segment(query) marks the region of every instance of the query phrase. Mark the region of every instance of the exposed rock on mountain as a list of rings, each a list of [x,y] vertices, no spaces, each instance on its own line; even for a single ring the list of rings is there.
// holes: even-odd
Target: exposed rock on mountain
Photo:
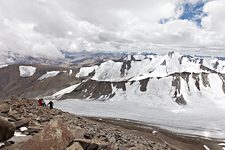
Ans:
[[[8,104],[2,103],[0,103],[0,113],[5,113],[9,112],[10,108]]]
[[[66,68],[54,66],[40,65],[23,65],[23,67],[27,66],[28,67],[35,67],[36,69],[34,73],[32,75],[28,76],[23,76],[26,74],[30,74],[29,69],[25,70],[28,72],[23,72],[22,77],[21,74],[21,70],[19,69],[21,65],[9,65],[9,66],[2,68],[0,68],[0,98],[11,98],[12,96],[19,97],[34,97],[51,95],[55,93],[61,89],[77,83],[80,82],[80,79],[75,78],[75,74],[80,70],[76,69]],[[49,71],[58,71],[59,73],[55,75],[47,76],[47,72],[51,72]],[[46,77],[41,80],[38,80],[40,77],[45,76]]]

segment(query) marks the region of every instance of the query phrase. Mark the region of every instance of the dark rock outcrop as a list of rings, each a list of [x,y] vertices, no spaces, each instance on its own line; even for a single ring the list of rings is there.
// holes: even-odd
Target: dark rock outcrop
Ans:
[[[139,81],[140,83],[140,91],[145,92],[147,89],[147,85],[150,78],[146,78],[148,79],[144,79]]]
[[[98,81],[89,79],[88,81],[84,82],[81,83],[73,92],[66,94],[62,97],[62,99],[69,98],[81,98],[79,99],[88,98],[93,98],[97,99],[103,96],[104,98],[111,97],[113,95],[112,90],[111,82],[107,81]]]
[[[122,82],[114,82],[112,83],[114,87],[116,87],[118,89],[123,89],[121,90],[126,91],[126,85],[124,85],[128,82],[124,81],[120,81]]]
[[[14,125],[8,121],[4,120],[5,119],[0,118],[0,142],[5,141],[11,138],[12,137],[13,137],[15,130],[16,129]]]
[[[175,102],[180,105],[186,105],[187,103],[184,98],[182,94],[176,98]]]

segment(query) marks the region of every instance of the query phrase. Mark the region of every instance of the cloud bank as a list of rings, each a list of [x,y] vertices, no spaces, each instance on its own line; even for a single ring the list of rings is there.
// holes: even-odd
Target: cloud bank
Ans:
[[[84,51],[148,51],[160,49],[183,49],[194,48],[203,50],[208,49],[224,51],[225,47],[225,21],[223,18],[225,15],[225,0],[144,0],[140,1],[136,0],[47,0],[0,0],[0,50],[14,51],[19,53],[28,54],[32,56],[41,56],[45,57],[58,58],[62,57],[60,50],[70,51],[68,52]]]

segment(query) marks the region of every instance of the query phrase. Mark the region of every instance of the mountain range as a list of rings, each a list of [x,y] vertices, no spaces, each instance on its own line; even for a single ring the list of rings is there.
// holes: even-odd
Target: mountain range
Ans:
[[[84,99],[105,101],[106,100],[116,100],[141,101],[149,105],[163,107],[170,107],[172,108],[181,106],[194,106],[196,107],[204,103],[214,104],[224,108],[223,100],[225,99],[225,61],[219,58],[211,57],[195,57],[187,55],[182,55],[175,52],[169,52],[168,54],[160,55],[144,53],[136,54],[106,55],[102,54],[88,55],[85,62],[79,63],[73,63],[76,56],[70,57],[70,65],[58,65],[55,63],[48,65],[42,62],[42,64],[35,64],[33,60],[27,64],[25,61],[18,64],[16,60],[13,64],[3,65],[0,69],[0,98],[9,98],[12,96],[35,98],[40,97],[45,97],[51,99]],[[92,58],[100,55],[102,59],[90,60]]]

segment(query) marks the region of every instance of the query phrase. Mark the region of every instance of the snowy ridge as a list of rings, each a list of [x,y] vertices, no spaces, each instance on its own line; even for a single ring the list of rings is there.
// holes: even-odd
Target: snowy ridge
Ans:
[[[59,91],[52,95],[53,100],[55,98],[61,98],[64,94],[72,92],[79,84],[75,84],[77,85],[73,85],[63,89]]]
[[[225,110],[225,101],[224,103],[225,95],[225,81],[224,83],[225,76],[219,74],[213,73],[202,73],[198,74],[194,73],[183,73],[179,74],[177,73],[172,75],[161,78],[147,78],[142,80],[136,81],[132,81],[114,82],[98,81],[90,79],[83,82],[75,88],[68,93],[73,93],[75,98],[82,99],[96,99],[101,100],[120,101],[124,101],[141,104],[140,103],[153,107],[160,108],[178,109],[182,106],[200,108],[205,106],[215,106]]]
[[[8,66],[8,64],[0,64],[0,68],[3,68]]]
[[[178,53],[171,52],[165,55],[129,55],[122,60],[114,61],[110,60],[103,63],[98,66],[96,65],[89,67],[82,67],[79,72],[76,77],[88,78],[83,82],[74,89],[67,93],[63,93],[66,95],[70,93],[69,99],[73,94],[75,98],[84,99],[109,99],[112,101],[122,100],[136,102],[141,99],[142,102],[153,107],[177,108],[181,105],[189,107],[201,107],[202,103],[206,103],[209,105],[213,104],[221,108],[225,108],[225,104],[223,100],[225,99],[225,75],[223,75],[225,65],[224,61],[213,58],[202,59],[202,58],[181,55]],[[67,99],[65,95],[64,99]],[[198,99],[198,101],[194,100]]]
[[[164,77],[174,73],[184,72],[199,73],[206,72],[204,73],[216,72],[225,73],[225,61],[219,60],[216,58],[210,58],[204,59],[197,57],[184,56],[175,52],[171,52],[165,55],[129,55],[121,61],[113,61],[109,60],[109,61],[103,63],[99,66],[84,67],[80,69],[80,71],[77,75],[77,77],[84,77],[91,73],[91,72],[95,71],[95,75],[91,79],[99,81],[114,81],[135,80],[139,80],[144,79],[150,77]]]
[[[59,71],[46,71],[48,72],[37,79],[39,80],[43,80],[50,77],[53,77],[59,74],[61,72]]]
[[[20,76],[23,77],[28,77],[33,76],[36,70],[36,67],[30,66],[19,66]]]
[[[79,74],[78,72],[76,75],[76,77],[79,77],[77,78],[82,77],[86,77],[87,76],[96,69],[99,67],[95,65],[95,66],[88,67],[84,67],[80,68]]]

